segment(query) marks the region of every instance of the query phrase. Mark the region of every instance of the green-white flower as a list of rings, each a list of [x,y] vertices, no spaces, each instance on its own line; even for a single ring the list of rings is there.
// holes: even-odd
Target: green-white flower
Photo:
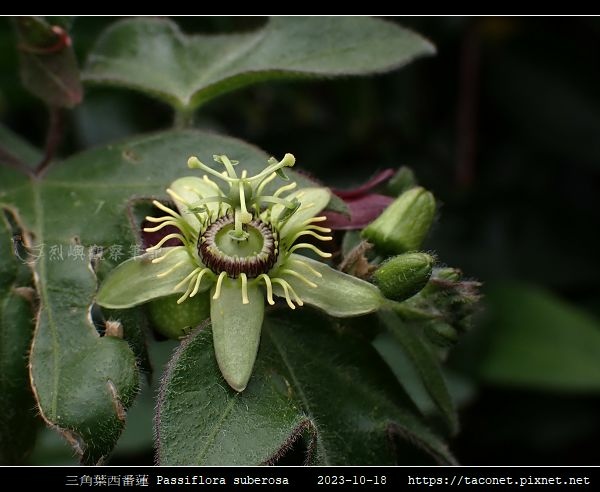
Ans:
[[[220,173],[191,156],[188,167],[204,171],[204,175],[176,179],[167,190],[177,210],[172,209],[157,201],[153,204],[165,214],[160,217],[146,217],[156,226],[145,229],[151,233],[168,226],[175,226],[179,232],[167,235],[143,255],[127,260],[112,271],[99,290],[97,302],[106,308],[126,308],[175,293],[181,294],[177,302],[195,302],[199,295],[210,290],[210,314],[216,358],[223,375],[231,387],[238,391],[244,390],[251,375],[258,349],[266,302],[272,306],[278,296],[293,310],[308,303],[338,317],[354,316],[374,311],[388,302],[374,285],[333,269],[323,263],[298,254],[302,250],[309,250],[323,258],[331,256],[305,240],[309,237],[322,241],[330,241],[329,229],[319,225],[326,218],[320,214],[331,198],[328,188],[315,187],[296,190],[296,182],[285,184],[270,194],[265,189],[280,177],[287,179],[282,169],[294,166],[295,160],[290,153],[280,161],[271,158],[264,170],[250,177],[246,170],[236,171],[238,163],[223,155],[213,157],[225,170]],[[162,247],[165,242],[175,237],[184,245],[175,247]]]

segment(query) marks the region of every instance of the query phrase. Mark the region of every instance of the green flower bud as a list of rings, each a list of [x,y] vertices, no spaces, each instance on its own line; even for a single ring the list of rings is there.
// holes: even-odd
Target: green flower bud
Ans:
[[[178,339],[189,334],[189,332],[209,317],[210,313],[210,300],[207,292],[196,297],[193,302],[177,304],[178,294],[167,296],[151,301],[148,305],[148,310],[151,323],[156,330],[167,338]]]
[[[405,192],[386,208],[380,216],[363,230],[362,235],[372,243],[381,251],[392,254],[397,254],[419,249],[432,224],[435,212],[435,200],[432,194],[420,186]]]
[[[441,348],[448,348],[453,346],[458,341],[459,335],[457,329],[447,323],[438,321],[433,321],[424,325],[424,332],[429,341]]]
[[[398,196],[408,190],[412,188],[417,186],[417,181],[414,173],[411,168],[402,165],[390,180],[387,185],[387,189],[392,193]]]
[[[434,258],[426,253],[408,253],[391,258],[380,266],[374,273],[373,278],[375,283],[386,297],[400,302],[413,296],[423,289],[431,276]]]

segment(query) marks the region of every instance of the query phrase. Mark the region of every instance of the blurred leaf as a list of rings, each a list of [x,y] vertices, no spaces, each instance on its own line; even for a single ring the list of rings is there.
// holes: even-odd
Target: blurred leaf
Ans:
[[[600,385],[600,322],[592,317],[539,288],[515,284],[507,284],[490,290],[488,300],[490,321],[485,328],[487,344],[478,348],[482,355],[476,371],[480,378],[490,383],[555,391],[578,392],[599,392]]]
[[[81,102],[83,95],[77,63],[71,44],[71,39],[65,29],[57,25],[52,25],[40,17],[16,17],[15,22],[18,38],[18,45],[21,77],[24,85],[27,89],[50,106],[72,108]]]
[[[420,326],[416,323],[403,322],[395,313],[388,311],[379,311],[378,316],[397,341],[401,344],[417,370],[428,393],[441,412],[451,433],[458,432],[458,418],[454,404],[450,396],[437,356],[422,338],[418,332]]]
[[[206,162],[211,162],[212,155],[226,153],[239,159],[251,173],[263,168],[267,160],[266,154],[252,146],[233,139],[194,131],[164,133],[141,137],[91,150],[68,159],[59,166],[50,168],[43,179],[32,179],[8,167],[0,167],[0,206],[5,204],[17,212],[25,228],[35,239],[30,248],[37,260],[34,265],[38,280],[41,309],[31,356],[33,383],[43,417],[67,438],[87,463],[96,463],[112,449],[123,427],[124,415],[137,391],[138,379],[135,357],[126,341],[111,337],[100,337],[88,318],[97,283],[90,268],[88,254],[94,246],[103,247],[105,254],[100,263],[110,265],[140,252],[135,233],[131,229],[128,215],[131,198],[147,196],[168,198],[164,190],[175,179],[192,173],[185,164],[190,155],[197,154]],[[126,336],[140,355],[144,344],[139,326],[126,322]],[[298,177],[299,184],[314,184],[306,178]],[[130,327],[141,334],[131,333]]]
[[[4,162],[7,158],[10,159],[11,157],[24,164],[29,168],[34,169],[42,159],[42,152],[31,145],[18,135],[14,133],[4,125],[0,124],[0,162]]]
[[[226,92],[257,82],[273,79],[358,75],[391,70],[407,63],[415,58],[433,53],[434,47],[421,36],[391,23],[376,19],[361,17],[274,17],[261,29],[250,33],[186,36],[172,21],[161,19],[130,19],[114,23],[101,37],[89,57],[84,77],[86,81],[122,86],[143,91],[161,99],[179,109],[194,109],[206,101]]]
[[[27,267],[19,262],[14,253],[11,228],[0,208],[0,396],[0,465],[21,465],[33,446],[38,428],[38,423],[33,409],[35,404],[29,381],[29,374],[27,364],[27,354],[29,350],[33,328],[32,314],[33,292],[23,291],[29,287],[28,283],[22,284],[19,278],[19,270],[24,270],[24,277],[30,279],[31,273]],[[22,291],[16,290],[19,286]]]
[[[334,332],[325,318],[304,311],[295,315],[293,321],[286,318],[266,318],[259,354],[252,377],[245,391],[238,393],[230,389],[221,377],[214,357],[209,330],[197,331],[182,344],[171,363],[161,391],[157,418],[158,458],[161,464],[256,464],[268,462],[280,456],[304,432],[310,441],[307,449],[315,455],[306,457],[311,462],[328,465],[369,464],[394,464],[398,458],[394,453],[392,439],[396,437],[408,441],[441,462],[452,463],[453,459],[444,445],[423,423],[418,413],[374,350],[363,342]]]

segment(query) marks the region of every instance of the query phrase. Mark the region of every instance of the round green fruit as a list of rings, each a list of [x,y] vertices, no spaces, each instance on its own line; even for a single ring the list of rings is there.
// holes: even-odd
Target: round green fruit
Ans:
[[[151,323],[155,330],[168,338],[174,339],[178,339],[187,335],[193,329],[198,326],[210,316],[210,301],[209,292],[205,292],[194,297],[181,304],[177,304],[177,299],[181,296],[177,294],[154,300],[148,304],[148,311]]]

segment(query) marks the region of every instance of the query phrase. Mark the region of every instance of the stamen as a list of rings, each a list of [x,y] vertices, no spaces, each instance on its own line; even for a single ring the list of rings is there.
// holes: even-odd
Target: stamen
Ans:
[[[242,272],[240,275],[241,281],[242,301],[243,304],[248,304],[249,302],[247,289],[248,285],[247,278],[246,274]]]
[[[216,171],[199,161],[197,157],[193,156],[188,159],[188,167],[191,168],[201,169],[210,174],[219,178],[220,179],[225,181],[229,183],[234,180],[228,176],[226,172],[223,174]]]
[[[225,167],[228,175],[232,178],[237,179],[237,175],[233,167],[233,164],[226,155],[213,155],[213,159],[217,162],[223,164]]]
[[[269,159],[270,165],[260,173],[248,179],[253,181],[257,180],[261,178],[279,170],[285,167],[293,167],[295,163],[295,158],[292,154],[286,153],[283,159],[278,162],[274,159]]]
[[[182,265],[186,263],[188,261],[184,260],[180,261],[170,268],[156,275],[157,278],[161,278],[167,276]]]
[[[288,274],[294,276],[298,278],[304,282],[309,286],[313,288],[317,288],[317,284],[313,282],[308,280],[307,278],[295,271],[290,269],[283,269],[279,272],[282,274]]]
[[[320,256],[324,258],[329,258],[333,255],[331,253],[327,253],[322,251],[315,246],[311,244],[307,243],[298,243],[291,247],[288,251],[288,253],[292,253],[298,249],[309,249],[313,251]]]
[[[292,182],[291,184],[285,185],[281,187],[273,193],[273,197],[277,197],[281,194],[287,191],[290,191],[297,187],[297,183],[296,182]]]
[[[277,177],[277,174],[274,172],[268,176],[261,181],[256,190],[255,196],[260,196],[266,185],[271,182],[271,181]]]
[[[185,238],[185,237],[180,234],[176,233],[171,233],[173,234],[169,234],[164,237],[155,245],[146,249],[147,253],[148,252],[154,251],[162,247],[162,245],[166,242],[171,239],[179,239],[182,243],[186,244],[187,242]]]
[[[268,275],[267,275],[263,273],[256,278],[258,279],[263,278],[267,291],[267,301],[270,305],[274,305],[275,303],[274,299],[273,298],[273,292],[271,280]]]
[[[213,295],[213,299],[216,300],[220,297],[221,288],[223,280],[227,274],[224,270],[223,272],[220,273],[216,283],[215,294]]]

